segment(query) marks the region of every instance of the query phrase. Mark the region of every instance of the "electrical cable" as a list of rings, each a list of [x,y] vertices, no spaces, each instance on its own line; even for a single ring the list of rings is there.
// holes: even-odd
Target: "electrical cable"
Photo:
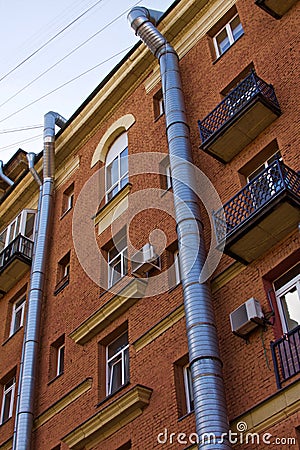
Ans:
[[[26,126],[18,128],[10,129],[8,129],[0,130],[0,134],[4,134],[16,132],[32,130],[33,129],[43,128],[43,125],[29,125],[31,126]]]
[[[103,61],[83,72],[77,76],[71,79],[54,89],[38,98],[21,108],[7,116],[1,119],[0,122],[1,123],[10,118],[29,107],[50,95],[55,92],[59,90],[67,85],[83,76],[109,61],[127,51],[133,47],[131,46],[124,49]]]
[[[62,58],[55,63],[40,74],[34,79],[24,86],[14,94],[2,103],[0,104],[0,108],[6,104],[15,97],[26,89],[33,84],[39,79],[74,53],[95,37],[106,29],[119,19],[127,12],[133,7],[142,2],[142,0],[140,0],[137,2],[131,7],[124,11],[110,22],[87,39],[72,50]]]
[[[30,142],[37,139],[42,137],[43,134],[40,134],[36,135],[27,139],[22,140],[9,145],[10,146],[0,147],[0,152],[5,151],[10,148],[17,146],[17,145],[25,143]]]
[[[19,63],[12,69],[0,78],[0,82],[6,78],[21,66],[49,44],[51,42],[71,26],[96,6],[104,0],[98,0],[97,2],[82,13],[69,23],[42,45]]]

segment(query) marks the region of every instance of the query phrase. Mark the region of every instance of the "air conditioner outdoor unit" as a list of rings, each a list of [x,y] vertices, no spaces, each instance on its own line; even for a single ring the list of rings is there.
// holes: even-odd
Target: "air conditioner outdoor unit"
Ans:
[[[132,256],[131,263],[132,273],[137,274],[135,275],[143,276],[153,268],[160,269],[160,260],[159,256],[155,252],[154,248],[149,242],[142,247],[142,249],[137,252]]]
[[[230,314],[230,319],[232,332],[237,335],[243,337],[249,333],[255,328],[259,325],[263,325],[263,321],[264,315],[259,301],[252,297],[249,299]]]

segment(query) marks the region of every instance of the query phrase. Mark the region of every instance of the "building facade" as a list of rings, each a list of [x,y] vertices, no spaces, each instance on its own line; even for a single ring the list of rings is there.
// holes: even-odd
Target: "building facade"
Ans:
[[[192,270],[182,259],[185,244],[196,261],[199,246],[205,248],[207,261],[201,275],[210,289],[217,335],[230,431],[226,439],[236,449],[298,448],[300,444],[300,365],[299,185],[298,64],[297,1],[259,0],[180,0],[158,19],[157,28],[178,53],[181,79],[193,160],[188,162],[190,180],[174,177],[174,158],[169,157],[170,136],[166,139],[166,113],[174,106],[165,104],[167,85],[161,82],[159,62],[141,41],[103,81],[57,133],[55,139],[55,182],[38,333],[33,412],[30,448],[35,450],[100,449],[112,450],[221,448],[221,436],[202,436],[196,433],[195,402],[196,381],[190,368],[186,319],[188,302],[183,303],[183,289]],[[0,450],[11,450],[19,403],[21,373],[25,364],[22,351],[28,308],[32,262],[38,222],[39,186],[29,170],[25,152],[20,149],[4,167],[0,182],[0,406]],[[174,191],[183,184],[188,184],[198,197],[203,228],[183,244],[178,242],[178,203]],[[43,181],[43,157],[41,153],[35,160],[35,169]],[[208,388],[202,400],[215,404],[215,393]],[[196,345],[206,347],[206,339]]]

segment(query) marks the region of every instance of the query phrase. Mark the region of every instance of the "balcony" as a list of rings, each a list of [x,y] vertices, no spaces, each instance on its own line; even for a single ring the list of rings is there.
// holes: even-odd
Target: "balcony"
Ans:
[[[274,90],[273,86],[268,84],[256,75],[255,71],[251,71],[251,73],[230,92],[212,112],[205,117],[202,121],[198,121],[200,135],[202,143],[200,147],[207,153],[224,163],[228,162],[252,141],[269,125],[281,114],[279,106]]]
[[[276,19],[281,19],[283,15],[297,3],[297,0],[284,0],[286,1],[278,0],[256,0],[254,3]]]
[[[300,373],[300,326],[297,326],[296,328],[287,333],[281,338],[274,342],[271,342],[271,347],[272,355],[274,366],[277,385],[280,390],[281,387],[283,382],[284,382],[295,376],[296,374]]]
[[[300,220],[300,175],[276,159],[275,161],[259,174],[222,207],[217,212],[213,212],[213,218],[217,242],[217,248],[222,251],[245,264],[249,263],[258,258],[279,242],[291,232],[296,229]]]
[[[0,254],[0,281],[1,291],[8,292],[11,287],[23,277],[25,273],[29,270],[31,264],[33,249],[33,241],[19,234],[14,240],[10,242],[8,246],[4,248]]]

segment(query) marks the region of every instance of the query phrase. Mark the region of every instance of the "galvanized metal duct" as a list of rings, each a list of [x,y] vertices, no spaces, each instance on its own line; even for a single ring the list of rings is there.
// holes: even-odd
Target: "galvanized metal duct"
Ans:
[[[44,292],[44,285],[47,247],[48,243],[53,193],[54,177],[54,155],[55,125],[61,127],[67,122],[64,118],[58,114],[53,112],[48,112],[44,117],[44,144],[43,167],[43,179],[38,226],[38,231],[36,236],[35,251],[32,264],[29,295],[28,296],[28,302],[26,326],[24,332],[24,336],[22,360],[22,369],[20,373],[18,410],[16,416],[13,445],[13,450],[30,450],[31,446],[31,439],[33,422],[37,358],[38,354],[41,312],[41,308]]]
[[[228,439],[228,422],[221,363],[218,345],[218,341],[211,295],[209,286],[199,282],[200,274],[205,262],[206,256],[203,241],[202,225],[197,197],[190,186],[192,174],[190,168],[192,157],[189,129],[186,118],[183,92],[181,82],[178,56],[174,49],[157,29],[154,24],[157,14],[143,7],[134,7],[128,15],[130,24],[137,34],[159,60],[165,109],[167,138],[169,147],[170,165],[172,174],[175,212],[176,216],[181,271],[189,353],[195,407],[196,429],[199,439],[199,449],[231,449]],[[215,444],[201,439],[211,433],[215,436]],[[191,251],[199,242],[199,235],[201,244],[195,260],[195,252]]]
[[[4,161],[0,160],[0,178],[5,181],[8,185],[12,186],[14,183],[11,179],[4,174],[3,169],[3,162]]]
[[[26,154],[27,157],[29,170],[31,173],[34,179],[40,187],[41,185],[42,187],[42,182],[34,166],[36,156],[35,153],[31,152]]]

